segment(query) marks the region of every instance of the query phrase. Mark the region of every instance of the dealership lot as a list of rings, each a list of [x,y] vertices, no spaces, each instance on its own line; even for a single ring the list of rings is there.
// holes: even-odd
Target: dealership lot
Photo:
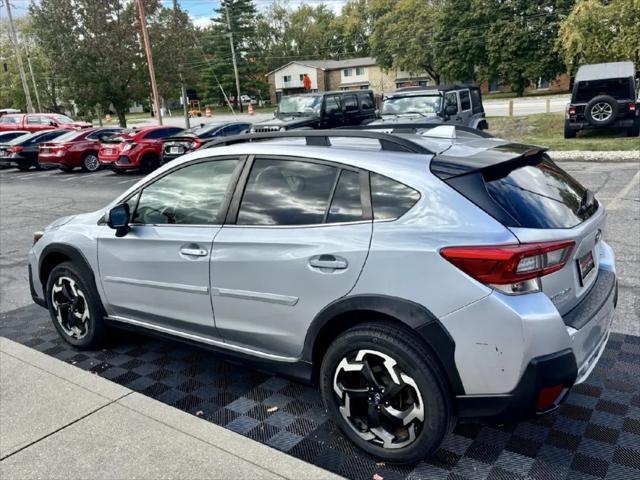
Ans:
[[[413,467],[398,468],[381,464],[359,452],[338,434],[336,426],[325,414],[316,390],[222,360],[206,351],[124,333],[108,348],[101,351],[80,353],[69,348],[56,334],[45,311],[31,304],[26,275],[26,255],[33,233],[58,217],[100,208],[143,176],[136,174],[119,175],[104,171],[93,174],[6,170],[0,171],[0,203],[3,209],[0,243],[1,299],[0,334],[156,399],[335,472],[354,478],[370,479],[375,472],[385,478],[446,478],[451,472],[455,478],[637,478],[640,471],[640,336],[638,293],[640,289],[640,166],[630,163],[567,163],[561,165],[592,190],[610,210],[606,238],[616,252],[620,286],[620,301],[614,321],[614,332],[605,355],[587,383],[575,389],[560,413],[534,421],[500,426],[459,425],[433,459]]]

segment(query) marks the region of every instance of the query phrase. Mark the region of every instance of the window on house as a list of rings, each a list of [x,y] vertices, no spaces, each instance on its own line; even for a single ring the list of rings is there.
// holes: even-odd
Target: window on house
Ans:
[[[304,74],[300,74],[299,76],[299,80],[302,81],[303,81],[304,77]]]
[[[286,83],[291,82],[291,75],[284,75],[283,77],[283,81]]]
[[[364,75],[364,67],[357,67],[356,70],[356,76],[359,76]]]
[[[344,77],[348,77],[352,76],[353,70],[349,68],[350,69],[344,69],[343,72]]]

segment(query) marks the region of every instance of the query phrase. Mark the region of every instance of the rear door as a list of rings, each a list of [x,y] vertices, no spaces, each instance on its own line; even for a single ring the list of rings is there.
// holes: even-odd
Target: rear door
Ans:
[[[345,125],[357,125],[361,122],[359,105],[355,94],[345,94],[342,98],[344,107]]]
[[[232,157],[200,161],[178,167],[148,184],[128,199],[131,215],[131,231],[123,237],[117,237],[114,230],[105,225],[99,234],[98,255],[100,278],[106,300],[105,306],[109,314],[129,323],[150,324],[174,330],[190,332],[208,337],[216,337],[210,291],[210,262],[213,240],[220,229],[231,187],[241,167],[241,159]]]
[[[211,267],[213,301],[218,331],[227,342],[283,357],[296,357],[301,353],[306,333],[312,320],[325,306],[347,294],[353,288],[364,265],[372,232],[371,209],[367,174],[349,168],[303,158],[271,157],[257,157],[242,175],[247,178],[245,188],[237,188],[227,222],[215,239]]]

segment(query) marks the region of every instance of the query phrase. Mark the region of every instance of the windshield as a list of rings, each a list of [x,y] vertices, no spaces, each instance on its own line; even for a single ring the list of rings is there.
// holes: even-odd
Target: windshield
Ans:
[[[282,97],[279,104],[278,111],[279,114],[289,114],[314,115],[320,115],[322,100],[322,96],[310,96],[303,95],[299,96],[290,96]]]
[[[54,118],[57,123],[72,123],[75,121],[70,118],[64,115],[54,115]]]
[[[421,95],[417,96],[395,97],[386,98],[382,105],[380,114],[384,115],[398,115],[409,114],[432,115],[440,112],[442,99],[441,95]]]

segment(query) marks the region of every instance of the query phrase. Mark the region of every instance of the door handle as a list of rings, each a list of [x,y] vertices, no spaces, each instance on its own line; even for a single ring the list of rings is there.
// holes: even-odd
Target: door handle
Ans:
[[[208,251],[199,247],[195,246],[190,246],[186,247],[182,247],[180,250],[181,255],[191,256],[206,256],[208,253]]]
[[[333,255],[320,255],[315,257],[310,258],[309,263],[310,266],[315,268],[338,269],[346,269],[348,265],[347,259],[338,258]]]

